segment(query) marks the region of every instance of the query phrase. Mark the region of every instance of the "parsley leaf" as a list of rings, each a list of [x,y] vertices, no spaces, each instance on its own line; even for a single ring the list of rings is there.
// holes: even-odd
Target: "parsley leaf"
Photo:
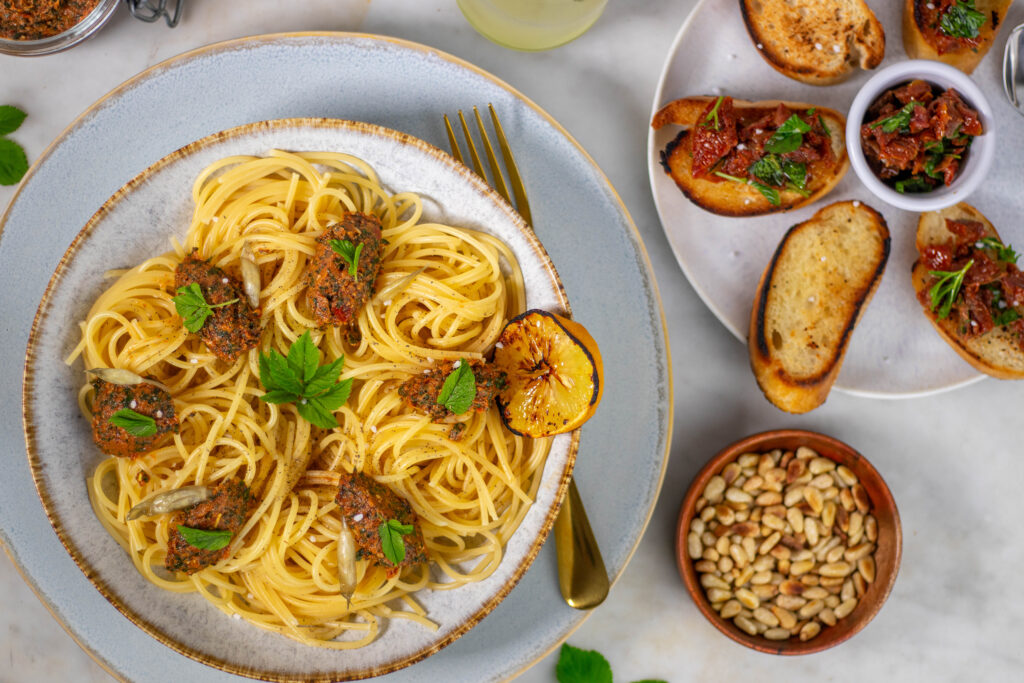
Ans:
[[[929,291],[931,302],[931,310],[936,311],[939,318],[944,319],[950,314],[953,304],[959,293],[967,271],[973,266],[974,261],[970,260],[960,271],[929,271],[929,274],[938,279]]]
[[[718,116],[718,111],[723,101],[724,96],[719,96],[716,101],[713,107],[700,125],[706,128],[711,128],[713,119],[713,129],[717,132],[720,128],[720,122]]]
[[[403,535],[413,534],[414,528],[412,524],[403,524],[394,518],[380,524],[378,531],[381,541],[382,550],[385,556],[392,564],[397,566],[405,559],[406,551]]]
[[[957,2],[944,13],[940,20],[939,26],[941,31],[948,36],[967,39],[977,38],[981,27],[985,22],[985,15],[975,9],[975,0],[957,0]]]
[[[923,176],[912,176],[909,178],[897,181],[894,183],[894,189],[901,194],[909,192],[913,193],[924,192],[929,192],[933,189],[933,185],[928,182]]]
[[[177,530],[188,544],[198,549],[215,551],[225,548],[229,543],[233,534],[230,530],[208,530],[189,527],[182,525],[177,525]]]
[[[612,683],[612,671],[610,665],[603,655],[593,650],[583,650],[567,644],[563,644],[556,667],[556,676],[559,683]]]
[[[186,286],[180,287],[176,290],[176,295],[172,298],[177,313],[183,320],[184,326],[189,332],[196,333],[202,328],[206,320],[212,313],[213,309],[222,307],[238,302],[239,298],[213,305],[207,303],[204,297],[200,286],[196,281]]]
[[[1011,245],[1005,245],[998,239],[994,237],[986,237],[979,240],[979,244],[983,247],[987,247],[994,250],[998,260],[1007,263],[1016,263],[1019,257]]]
[[[1003,327],[1022,317],[1015,309],[1010,308],[1001,312],[996,316],[993,317],[993,324],[997,327]]]
[[[126,430],[130,435],[138,437],[148,437],[156,434],[158,430],[154,417],[143,415],[131,409],[122,409],[112,414],[109,419],[109,423]]]
[[[872,129],[881,126],[883,132],[888,133],[899,132],[909,132],[909,125],[914,109],[919,106],[925,106],[921,103],[916,101],[911,101],[894,114],[873,123],[868,126]]]
[[[341,257],[349,266],[348,273],[358,281],[357,267],[360,255],[363,248],[363,244],[355,245],[349,240],[334,240],[329,241],[330,248]]]
[[[333,413],[347,401],[353,382],[352,378],[338,382],[344,363],[344,356],[320,367],[320,351],[312,341],[309,329],[289,347],[287,358],[274,349],[259,356],[260,381],[267,392],[258,398],[264,402],[276,404],[293,403],[301,417],[312,424],[325,429],[339,427]]]
[[[797,114],[793,114],[778,128],[765,144],[765,149],[769,152],[777,154],[783,154],[794,151],[800,147],[803,141],[803,134],[811,131],[811,126],[801,119]]]
[[[467,360],[458,361],[458,366],[449,374],[445,380],[437,399],[437,404],[446,408],[455,414],[462,414],[468,411],[477,393],[475,377]]]
[[[24,111],[14,106],[8,105],[4,105],[0,107],[0,135],[6,135],[16,131],[25,119],[27,115]]]
[[[13,185],[19,182],[28,170],[28,161],[24,150],[17,142],[4,138],[0,138],[0,185]]]
[[[725,179],[745,184],[749,184],[759,191],[762,195],[766,197],[771,204],[777,206],[781,204],[780,196],[777,190],[754,180],[737,177],[716,171],[714,174]]]

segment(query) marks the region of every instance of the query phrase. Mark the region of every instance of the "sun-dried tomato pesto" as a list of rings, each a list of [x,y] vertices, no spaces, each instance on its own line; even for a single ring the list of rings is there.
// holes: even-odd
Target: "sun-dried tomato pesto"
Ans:
[[[70,29],[84,19],[98,4],[100,0],[0,0],[0,38],[12,40],[36,40],[56,35]]]
[[[980,30],[990,18],[983,12],[978,11],[973,0],[932,0],[928,2],[913,2],[914,21],[927,42],[933,46],[937,54],[942,55],[953,51],[969,49],[976,50],[981,43]],[[997,11],[991,12],[992,30],[998,28],[999,18]]]
[[[374,215],[354,212],[345,215],[341,221],[328,227],[318,239],[315,253],[309,263],[306,278],[307,287],[306,300],[318,326],[353,325],[360,311],[373,292],[374,283],[378,275],[382,258],[382,238],[380,221]],[[348,241],[356,246],[363,245],[356,262],[355,274],[350,273],[351,265],[331,247],[331,240]]]
[[[226,362],[232,362],[241,354],[257,345],[260,338],[260,312],[250,306],[239,281],[208,261],[199,258],[194,249],[175,270],[175,289],[186,286],[194,282],[199,284],[205,300],[211,307],[237,299],[234,303],[214,308],[198,333],[201,339],[215,356]]]
[[[129,386],[123,386],[94,378],[92,382],[95,392],[92,404],[92,428],[94,442],[104,453],[120,457],[135,457],[154,449],[169,434],[178,433],[179,427],[172,398],[165,390],[146,382]],[[123,428],[111,423],[110,418],[120,410],[132,410],[141,415],[153,418],[157,432],[150,436],[134,436]]]
[[[404,567],[415,565],[427,561],[425,545],[416,515],[407,501],[399,496],[385,485],[378,482],[365,473],[341,474],[336,501],[353,535],[361,557],[367,558],[377,565],[388,569],[390,573]],[[413,532],[402,537],[405,547],[405,558],[397,565],[393,564],[384,554],[379,530],[381,525],[393,519],[404,525],[413,525]]]
[[[197,548],[189,544],[177,529],[178,525],[208,531],[225,530],[235,534],[240,530],[255,504],[247,486],[241,480],[226,480],[212,487],[212,497],[185,510],[177,512],[171,520],[165,567],[170,571],[192,574],[221,560],[228,552],[230,545],[218,550],[208,550]]]
[[[441,422],[452,418],[456,415],[445,406],[438,403],[438,397],[446,379],[455,369],[455,361],[444,361],[429,371],[406,380],[398,389],[399,395],[407,400],[409,405],[429,415],[434,422]],[[506,373],[480,360],[470,360],[470,365],[476,384],[476,395],[466,414],[485,411],[496,396],[507,384]],[[457,441],[464,427],[456,425],[449,436]]]

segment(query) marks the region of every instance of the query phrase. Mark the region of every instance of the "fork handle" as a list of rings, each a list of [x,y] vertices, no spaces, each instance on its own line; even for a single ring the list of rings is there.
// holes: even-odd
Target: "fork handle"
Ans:
[[[555,537],[558,565],[560,591],[566,603],[577,609],[585,610],[594,608],[603,602],[609,590],[609,580],[602,556],[593,533],[574,479],[570,479],[569,489],[555,522]]]

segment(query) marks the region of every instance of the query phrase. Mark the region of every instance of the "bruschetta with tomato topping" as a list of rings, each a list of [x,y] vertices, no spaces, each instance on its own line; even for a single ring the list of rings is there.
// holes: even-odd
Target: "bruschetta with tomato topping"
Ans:
[[[905,0],[903,16],[903,41],[908,57],[942,61],[970,74],[975,68],[991,47],[1013,0]]]

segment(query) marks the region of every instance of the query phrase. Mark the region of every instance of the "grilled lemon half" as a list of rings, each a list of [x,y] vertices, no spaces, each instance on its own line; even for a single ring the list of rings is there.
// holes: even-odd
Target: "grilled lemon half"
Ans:
[[[533,438],[544,437],[574,430],[592,416],[599,402],[603,388],[602,361],[597,344],[583,326],[562,316],[534,308],[514,318],[503,329],[496,346],[494,364],[506,374],[507,384],[497,397],[497,403],[506,426],[515,433]]]

